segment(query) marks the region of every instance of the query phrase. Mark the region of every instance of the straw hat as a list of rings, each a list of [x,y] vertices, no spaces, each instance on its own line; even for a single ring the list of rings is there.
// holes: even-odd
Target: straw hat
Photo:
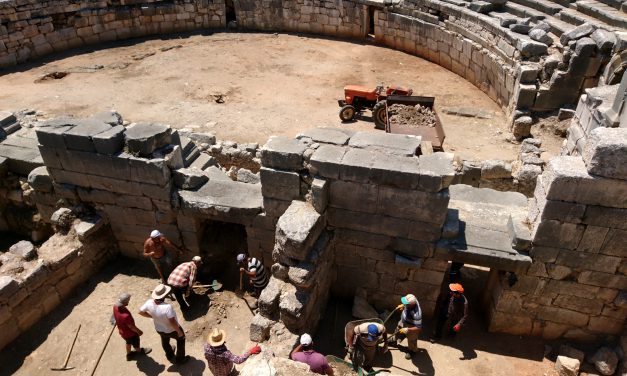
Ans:
[[[161,284],[160,284],[156,286],[151,295],[153,299],[162,299],[170,293],[171,289],[171,287],[167,285]]]
[[[226,334],[224,330],[220,330],[216,328],[214,328],[208,336],[206,341],[210,344],[208,345],[215,347],[223,345],[226,339]]]

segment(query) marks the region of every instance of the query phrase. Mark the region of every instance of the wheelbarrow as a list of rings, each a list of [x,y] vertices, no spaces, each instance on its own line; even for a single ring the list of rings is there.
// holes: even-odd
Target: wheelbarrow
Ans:
[[[353,336],[353,343],[350,343],[351,334],[354,332],[354,328],[362,324],[367,323],[376,323],[384,325],[386,323],[378,318],[373,318],[371,319],[366,319],[351,321],[347,323],[345,327],[344,338],[345,346],[348,348],[352,348],[352,351],[349,355],[353,369],[361,375],[360,370],[362,370],[361,366],[364,361],[364,357],[362,352],[358,350],[357,345],[356,347],[357,336]],[[380,337],[380,342],[382,339]],[[366,373],[362,373],[365,375]]]
[[[329,364],[335,366],[335,368],[344,368],[355,369],[353,363],[351,363],[332,355],[326,355],[326,359]],[[372,376],[377,374],[381,372],[390,372],[387,370],[380,370],[369,372],[367,372],[358,366],[356,371],[359,376]]]

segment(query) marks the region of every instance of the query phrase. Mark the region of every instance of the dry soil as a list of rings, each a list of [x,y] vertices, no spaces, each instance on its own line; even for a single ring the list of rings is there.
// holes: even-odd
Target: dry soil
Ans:
[[[410,86],[416,95],[436,96],[436,107],[457,106],[484,109],[492,113],[492,119],[479,119],[440,114],[447,136],[444,144],[445,150],[455,152],[468,159],[516,159],[517,146],[506,141],[507,129],[504,114],[500,107],[474,86],[455,74],[437,65],[405,53],[369,44],[296,35],[248,33],[217,33],[210,35],[188,35],[167,39],[135,40],[98,47],[94,50],[84,49],[50,57],[46,60],[18,67],[15,71],[0,73],[0,109],[38,109],[50,115],[70,114],[84,116],[103,110],[116,109],[129,121],[151,121],[168,123],[176,127],[214,132],[220,139],[264,144],[270,135],[296,136],[303,129],[320,126],[336,126],[358,130],[375,131],[368,111],[365,117],[351,124],[343,124],[339,121],[337,99],[343,98],[343,87],[348,84],[360,84],[373,88],[380,83]]]

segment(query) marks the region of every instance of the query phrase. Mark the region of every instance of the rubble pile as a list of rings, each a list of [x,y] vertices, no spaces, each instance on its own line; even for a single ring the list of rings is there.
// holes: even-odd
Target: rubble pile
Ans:
[[[420,105],[411,106],[399,104],[394,104],[388,107],[390,125],[391,124],[414,128],[421,127],[435,127],[436,123],[436,119],[435,112],[430,108]]]

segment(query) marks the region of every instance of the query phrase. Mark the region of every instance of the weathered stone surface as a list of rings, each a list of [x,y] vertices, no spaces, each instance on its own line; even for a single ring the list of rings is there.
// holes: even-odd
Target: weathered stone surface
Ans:
[[[30,260],[36,257],[37,253],[35,246],[29,241],[22,240],[16,243],[9,248],[9,252],[18,256],[25,260]]]
[[[529,116],[522,116],[515,119],[512,128],[512,132],[514,136],[517,140],[520,140],[531,135],[531,128],[533,124],[533,119]]]
[[[617,200],[616,197],[627,197],[627,180],[605,178],[596,176],[592,176],[588,173],[585,165],[581,157],[565,156],[559,156],[551,159],[547,164],[542,176],[547,199],[553,200],[574,202],[581,204],[588,204],[618,208],[627,208],[627,200]]]
[[[482,163],[481,170],[481,179],[492,179],[511,178],[511,173],[512,169],[511,164],[501,160],[486,160]]]
[[[262,167],[260,173],[261,189],[264,197],[272,198],[289,201],[300,198],[300,178],[298,173],[293,172]]]
[[[559,347],[558,351],[558,355],[567,357],[569,358],[578,360],[581,363],[583,363],[585,355],[584,352],[567,345],[564,344]]]
[[[95,152],[96,150],[91,136],[110,130],[111,126],[108,124],[94,120],[88,119],[80,119],[75,121],[75,126],[65,131],[63,135],[67,149],[89,152]]]
[[[321,145],[310,158],[310,163],[312,168],[311,172],[315,175],[318,175],[329,178],[338,179],[339,177],[341,163],[344,155],[348,148],[331,145]]]
[[[148,156],[157,149],[163,147],[171,142],[171,128],[168,126],[163,124],[141,123],[137,123],[127,128],[124,135],[128,149],[131,154],[138,155],[144,157]]]
[[[91,217],[86,217],[80,218],[80,222],[79,222],[73,226],[78,236],[81,241],[85,241],[89,236],[95,233],[104,226],[105,220],[99,216],[96,215]]]
[[[587,23],[578,26],[561,35],[560,42],[563,46],[567,46],[569,41],[578,39],[589,35],[593,33],[596,29],[594,25]]]
[[[355,296],[354,298],[352,310],[352,316],[361,319],[367,319],[374,318],[378,317],[378,313],[368,302],[365,298],[359,296]]]
[[[303,155],[307,146],[298,140],[285,137],[279,137],[275,136],[270,138],[266,144],[261,148],[261,161],[263,166],[270,167],[278,169],[293,170],[297,171],[302,169]]]
[[[65,229],[69,228],[75,218],[74,214],[71,209],[67,208],[60,208],[54,212],[50,219],[52,223],[60,228]]]
[[[437,224],[439,227],[443,224],[447,214],[447,209],[450,196],[448,189],[443,190],[437,193],[432,193],[413,190],[407,190],[381,186],[378,188],[377,213],[392,217]]]
[[[519,250],[526,250],[530,248],[532,239],[531,235],[531,231],[528,225],[524,221],[524,214],[518,215],[514,214],[509,216],[508,223],[508,233],[512,242],[512,248]]]
[[[557,358],[555,365],[555,369],[559,376],[577,376],[579,373],[580,362],[579,360],[560,355]]]
[[[621,260],[619,257],[607,256],[599,254],[594,254],[563,249],[562,249],[555,263],[573,268],[579,268],[606,273],[614,274],[620,264]]]
[[[92,141],[96,152],[102,154],[109,155],[113,155],[121,151],[124,145],[124,133],[126,128],[121,125],[114,125],[107,130],[92,136]]]
[[[251,171],[247,169],[241,169],[237,170],[237,181],[250,184],[256,184],[260,183],[260,177],[259,173],[255,174]]]
[[[323,213],[327,206],[329,199],[329,191],[330,183],[326,180],[317,178],[312,181],[311,188],[311,198],[312,204],[315,210],[319,213]]]
[[[603,52],[607,52],[612,50],[617,41],[616,35],[614,33],[607,31],[603,29],[597,29],[592,33],[590,37],[596,44],[599,50]]]
[[[262,342],[268,339],[270,335],[270,329],[276,322],[265,317],[257,313],[253,318],[251,322],[250,327],[249,337],[251,341],[256,342]]]
[[[528,34],[532,27],[531,25],[522,23],[516,23],[509,25],[509,29],[515,33],[524,34],[524,35]]]
[[[356,148],[359,148],[386,153],[404,156],[415,156],[421,142],[421,137],[407,135],[384,133],[386,134],[369,132],[358,132],[349,139],[349,146]]]
[[[53,188],[52,184],[52,180],[50,176],[46,167],[42,166],[34,169],[29,173],[28,178],[28,182],[31,187],[35,190],[41,192],[51,192]]]
[[[546,44],[536,41],[532,40],[529,38],[526,39],[522,37],[517,40],[517,48],[521,53],[524,57],[528,57],[541,56],[547,54],[548,47]]]
[[[306,260],[307,255],[311,247],[322,231],[324,227],[324,219],[310,204],[300,201],[293,201],[291,205],[279,219],[277,223],[276,234],[276,242],[285,256],[299,260]]]
[[[330,128],[314,128],[306,130],[302,133],[302,136],[310,138],[315,142],[322,143],[338,145],[344,145],[349,141],[350,135],[346,132],[338,129]]]
[[[181,207],[185,210],[214,216],[225,219],[229,218],[232,220],[236,219],[240,223],[245,223],[252,220],[261,210],[262,206],[262,197],[259,185],[248,184],[244,183],[229,181],[211,180],[196,191],[178,191],[181,198]]]
[[[537,317],[538,319],[550,321],[558,323],[568,324],[577,327],[583,326],[587,325],[589,317],[587,314],[585,314],[566,309],[554,307],[547,307],[543,306],[538,309],[538,313]]]
[[[611,348],[607,347],[602,347],[594,354],[590,360],[595,366],[596,369],[603,375],[613,375],[615,371],[618,364],[618,358],[615,352]]]
[[[534,28],[530,30],[528,34],[531,39],[547,45],[550,46],[553,44],[553,39],[548,35],[547,31],[538,28]]]
[[[575,54],[573,57],[573,61],[571,64],[575,63],[578,57],[585,58],[592,56],[596,49],[596,44],[591,38],[585,37],[577,40],[575,47]]]
[[[290,360],[287,355],[279,356],[281,355],[273,356],[274,352],[272,348],[268,349],[264,348],[261,354],[250,357],[244,364],[239,373],[240,376],[310,376],[309,366],[307,364]]]
[[[14,293],[18,291],[19,285],[17,281],[9,276],[0,276],[0,302],[4,303],[8,301],[8,300]]]
[[[424,190],[430,192],[438,192],[450,186],[455,176],[456,171],[453,164],[454,154],[450,153],[438,152],[427,155],[421,155],[418,162],[420,174],[420,179],[417,189]]]
[[[181,189],[188,190],[193,190],[197,189],[207,182],[209,178],[202,170],[195,168],[189,167],[191,168],[184,168],[172,171],[172,175],[175,186]]]
[[[627,179],[627,165],[626,161],[627,151],[627,128],[613,128],[599,127],[590,132],[582,155],[588,171],[592,175],[596,175],[618,179]]]
[[[300,289],[307,290],[312,288],[316,282],[314,278],[315,268],[313,264],[306,262],[301,262],[296,265],[289,268],[288,275],[289,281],[295,286]]]

